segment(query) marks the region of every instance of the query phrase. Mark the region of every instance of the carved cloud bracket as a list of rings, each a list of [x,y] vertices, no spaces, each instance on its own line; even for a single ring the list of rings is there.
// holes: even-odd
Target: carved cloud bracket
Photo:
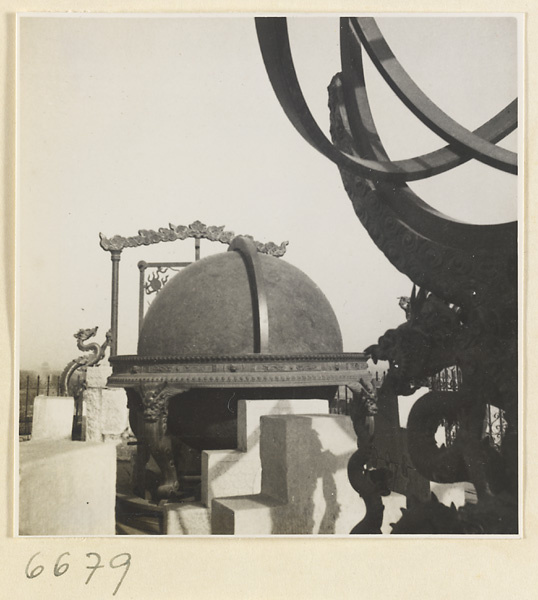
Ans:
[[[226,231],[223,226],[208,226],[198,220],[187,226],[169,224],[168,228],[161,228],[157,231],[140,229],[137,236],[125,237],[118,235],[108,238],[100,232],[100,245],[103,250],[111,252],[120,252],[125,248],[151,245],[163,242],[170,242],[189,238],[202,239],[228,244],[236,237],[234,232]],[[255,240],[250,235],[244,235],[253,241],[258,252],[277,257],[284,256],[289,241],[285,241],[278,245],[273,242],[262,243]]]

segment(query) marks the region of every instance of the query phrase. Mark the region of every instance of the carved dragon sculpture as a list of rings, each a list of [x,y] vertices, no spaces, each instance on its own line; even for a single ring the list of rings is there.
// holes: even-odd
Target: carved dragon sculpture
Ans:
[[[503,473],[497,453],[484,445],[472,442],[478,437],[465,437],[465,428],[458,436],[454,445],[449,448],[438,449],[434,439],[437,428],[442,420],[467,423],[468,429],[480,433],[486,404],[492,403],[506,410],[510,422],[517,408],[513,403],[517,396],[517,365],[513,364],[517,354],[514,337],[503,338],[484,332],[478,336],[464,312],[441,301],[432,294],[413,289],[407,321],[395,329],[387,331],[376,344],[364,350],[373,360],[389,360],[388,378],[398,395],[406,395],[415,391],[430,376],[449,366],[458,365],[462,370],[463,382],[460,392],[432,392],[417,401],[409,416],[408,428],[409,450],[417,470],[432,480],[445,483],[470,479],[469,465],[473,462],[494,466],[486,478],[491,484],[493,473]]]
[[[415,285],[407,306],[406,322],[395,329],[390,329],[379,339],[377,344],[369,346],[364,352],[377,364],[378,360],[389,361],[388,375],[397,394],[408,395],[425,385],[424,381],[427,376],[432,376],[446,367],[457,363],[453,336],[461,336],[464,329],[461,319],[461,313],[456,307],[452,307],[422,289],[417,294]]]
[[[365,351],[374,359],[389,360],[388,377],[400,395],[411,394],[427,377],[456,364],[462,371],[463,385],[459,393],[430,393],[415,404],[408,421],[408,446],[411,459],[417,471],[430,480],[442,482],[473,481],[485,514],[498,505],[497,494],[508,493],[513,500],[502,505],[509,511],[517,497],[517,427],[518,419],[517,342],[517,251],[515,231],[510,241],[509,226],[498,226],[498,244],[488,238],[490,230],[454,231],[447,237],[428,216],[406,184],[396,186],[368,180],[340,166],[343,182],[357,215],[372,239],[394,266],[423,288],[411,297],[408,320],[397,328],[390,330]],[[338,148],[351,153],[356,152],[351,135],[341,76],[337,74],[329,89],[332,137]],[[508,424],[500,455],[480,441],[487,402],[504,409]],[[455,420],[460,424],[458,436],[451,447],[437,448],[435,433],[439,424],[447,420]],[[503,519],[516,528],[506,533],[517,531],[517,517]],[[424,218],[409,218],[418,208]],[[363,135],[362,142],[367,145],[368,137]]]
[[[374,445],[374,418],[377,412],[376,389],[360,380],[358,385],[348,385],[352,393],[352,400],[350,406],[350,414],[356,435],[358,449],[351,457],[348,464],[348,478],[353,489],[361,496],[365,503],[366,513],[363,519],[352,529],[351,534],[380,534],[384,511],[384,506],[381,498],[390,494],[388,482],[389,471],[384,468],[371,468]]]
[[[401,394],[410,394],[423,378],[456,364],[464,375],[461,390],[454,394],[431,393],[416,403],[408,420],[409,451],[417,469],[430,479],[448,481],[469,480],[476,485],[480,507],[494,512],[505,489],[513,501],[502,505],[513,511],[517,503],[517,316],[517,222],[483,226],[459,222],[435,210],[414,193],[406,183],[442,173],[473,158],[506,172],[517,174],[517,155],[495,145],[517,127],[517,100],[472,133],[441,111],[412,81],[390,49],[373,18],[342,18],[340,32],[342,70],[329,85],[331,140],[327,138],[314,119],[300,88],[291,53],[285,18],[258,18],[256,23],[262,55],[273,89],[289,120],[306,141],[338,166],[345,189],[361,224],[392,265],[423,290],[414,296],[407,323],[386,333],[377,344],[368,348],[371,357],[390,361],[389,378]],[[450,145],[428,154],[398,161],[391,161],[378,134],[367,96],[362,60],[362,46],[392,90],[416,116]],[[508,427],[501,450],[502,468],[491,469],[497,459],[480,441],[486,402],[504,409]],[[437,449],[434,438],[437,423],[453,419],[460,425],[457,441],[450,449]],[[500,481],[494,481],[491,470],[501,474]],[[509,529],[518,519],[510,518]]]
[[[77,341],[77,348],[83,352],[92,352],[92,354],[77,357],[68,363],[64,369],[60,377],[60,394],[64,396],[72,395],[76,397],[80,394],[80,390],[74,389],[72,383],[72,378],[76,371],[84,367],[95,366],[104,358],[106,350],[111,341],[111,331],[107,331],[105,342],[101,345],[96,342],[84,343],[96,335],[98,328],[97,326],[89,329],[80,329],[73,335]]]
[[[368,347],[365,351],[376,364],[378,360],[387,360],[390,366],[388,374],[398,395],[409,395],[424,383],[425,378],[434,375],[449,366],[458,365],[463,369],[464,379],[479,376],[482,370],[480,387],[487,390],[489,402],[506,409],[510,409],[510,400],[517,396],[517,370],[511,357],[517,356],[516,339],[510,327],[494,327],[484,328],[462,309],[441,300],[433,294],[420,289],[417,294],[415,285],[410,300],[406,322],[395,329],[388,330],[375,344]]]

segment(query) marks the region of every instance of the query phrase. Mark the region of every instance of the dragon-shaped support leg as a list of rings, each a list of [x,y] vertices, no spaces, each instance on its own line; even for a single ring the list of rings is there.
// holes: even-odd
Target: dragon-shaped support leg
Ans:
[[[435,482],[442,483],[452,483],[462,481],[471,481],[475,486],[479,498],[491,493],[491,480],[494,472],[499,476],[500,456],[485,442],[481,442],[480,437],[484,414],[473,414],[474,405],[468,401],[465,393],[451,392],[430,392],[421,397],[414,405],[409,415],[408,424],[408,439],[410,456],[415,467],[422,475]],[[456,422],[460,425],[453,445],[438,447],[435,438],[436,430],[443,421]]]
[[[504,311],[483,305],[480,309],[467,309],[456,307],[423,290],[416,293],[415,287],[408,303],[404,304],[407,320],[397,328],[387,331],[378,342],[364,350],[373,360],[389,360],[389,370],[385,381],[391,384],[398,395],[408,395],[444,368],[456,366],[461,375],[454,391],[432,391],[416,401],[409,415],[407,426],[407,441],[410,458],[417,472],[431,481],[440,483],[471,482],[476,489],[479,509],[466,507],[466,531],[472,529],[474,520],[478,529],[493,533],[513,533],[517,531],[517,488],[518,484],[517,457],[517,341],[515,326],[516,320],[508,306]],[[504,410],[504,419],[508,424],[499,449],[493,448],[484,434],[486,411],[489,404]],[[449,444],[439,447],[435,438],[438,428],[447,423],[457,426],[456,438]],[[414,533],[408,527],[414,527],[410,521],[396,529],[401,533]],[[487,520],[497,511],[503,516],[501,524]],[[431,515],[433,532],[439,532],[432,520],[441,507],[436,505]],[[416,509],[425,512],[425,505]],[[454,517],[460,520],[460,511]]]
[[[174,457],[173,446],[173,438],[169,435],[167,427],[168,411],[168,406],[170,398],[178,393],[177,389],[168,388],[166,383],[161,384],[142,384],[133,392],[129,394],[131,414],[135,414],[137,418],[134,430],[140,443],[147,446],[149,452],[157,464],[161,472],[161,480],[156,491],[157,500],[172,498],[179,494],[180,488]],[[140,469],[144,470],[147,457],[143,457],[139,465]],[[138,488],[144,488],[144,483],[139,481]],[[145,494],[144,489],[138,489],[139,493]],[[131,418],[132,425],[135,419]]]
[[[444,483],[468,481],[474,484],[478,500],[477,504],[467,504],[457,510],[453,506],[450,513],[432,498],[430,502],[419,504],[403,517],[393,529],[393,533],[490,533],[509,534],[518,532],[517,490],[514,494],[511,478],[513,471],[512,457],[491,447],[486,439],[481,438],[485,401],[480,401],[479,390],[475,390],[474,401],[469,396],[469,389],[458,392],[429,392],[416,402],[410,413],[408,423],[408,435],[409,451],[415,468],[424,476],[433,481]],[[451,445],[438,447],[434,437],[439,424],[446,421],[459,423],[456,437]],[[416,530],[417,523],[425,520],[426,515],[430,530]]]
[[[352,529],[351,534],[380,534],[383,520],[384,506],[381,499],[383,495],[388,495],[390,491],[387,483],[388,471],[384,469],[373,469],[369,467],[374,447],[374,416],[377,412],[376,397],[375,390],[369,389],[365,382],[361,380],[358,385],[349,385],[353,395],[350,410],[350,414],[357,437],[358,450],[352,455],[348,464],[348,478],[355,491],[362,497],[366,507],[366,516]]]

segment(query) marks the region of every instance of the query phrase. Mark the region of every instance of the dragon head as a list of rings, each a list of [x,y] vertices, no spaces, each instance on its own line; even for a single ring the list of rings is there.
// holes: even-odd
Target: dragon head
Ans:
[[[453,345],[453,336],[462,326],[458,310],[422,289],[417,292],[414,285],[411,297],[403,303],[400,298],[400,305],[406,312],[407,321],[395,329],[390,329],[374,344],[365,349],[364,353],[376,363],[379,359],[389,361],[389,370],[386,377],[399,395],[409,395],[422,385],[427,377],[436,374],[445,367],[454,364]]]
[[[80,341],[84,341],[96,335],[98,329],[97,325],[96,327],[88,329],[79,329],[78,332],[74,334],[75,338]]]

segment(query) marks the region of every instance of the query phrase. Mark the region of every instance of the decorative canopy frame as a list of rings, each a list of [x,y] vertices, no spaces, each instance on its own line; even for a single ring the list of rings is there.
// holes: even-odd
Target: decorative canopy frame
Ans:
[[[200,260],[200,240],[205,239],[230,245],[236,236],[234,232],[225,230],[225,226],[208,226],[198,220],[187,226],[169,224],[168,228],[161,228],[157,231],[153,230],[139,230],[136,236],[125,237],[120,235],[115,235],[109,239],[100,232],[100,245],[103,250],[110,252],[112,264],[111,303],[111,332],[110,357],[117,355],[118,341],[119,280],[119,266],[122,251],[126,248],[132,248],[157,244],[163,242],[171,242],[191,238],[195,240],[195,260]],[[278,245],[273,242],[262,243],[254,240],[252,236],[244,235],[247,239],[251,240],[255,248],[259,252],[278,257],[284,256],[289,241],[285,241]],[[139,267],[141,274],[148,263],[140,262]],[[173,263],[182,266],[186,266],[191,263]],[[141,309],[139,305],[139,321]]]

